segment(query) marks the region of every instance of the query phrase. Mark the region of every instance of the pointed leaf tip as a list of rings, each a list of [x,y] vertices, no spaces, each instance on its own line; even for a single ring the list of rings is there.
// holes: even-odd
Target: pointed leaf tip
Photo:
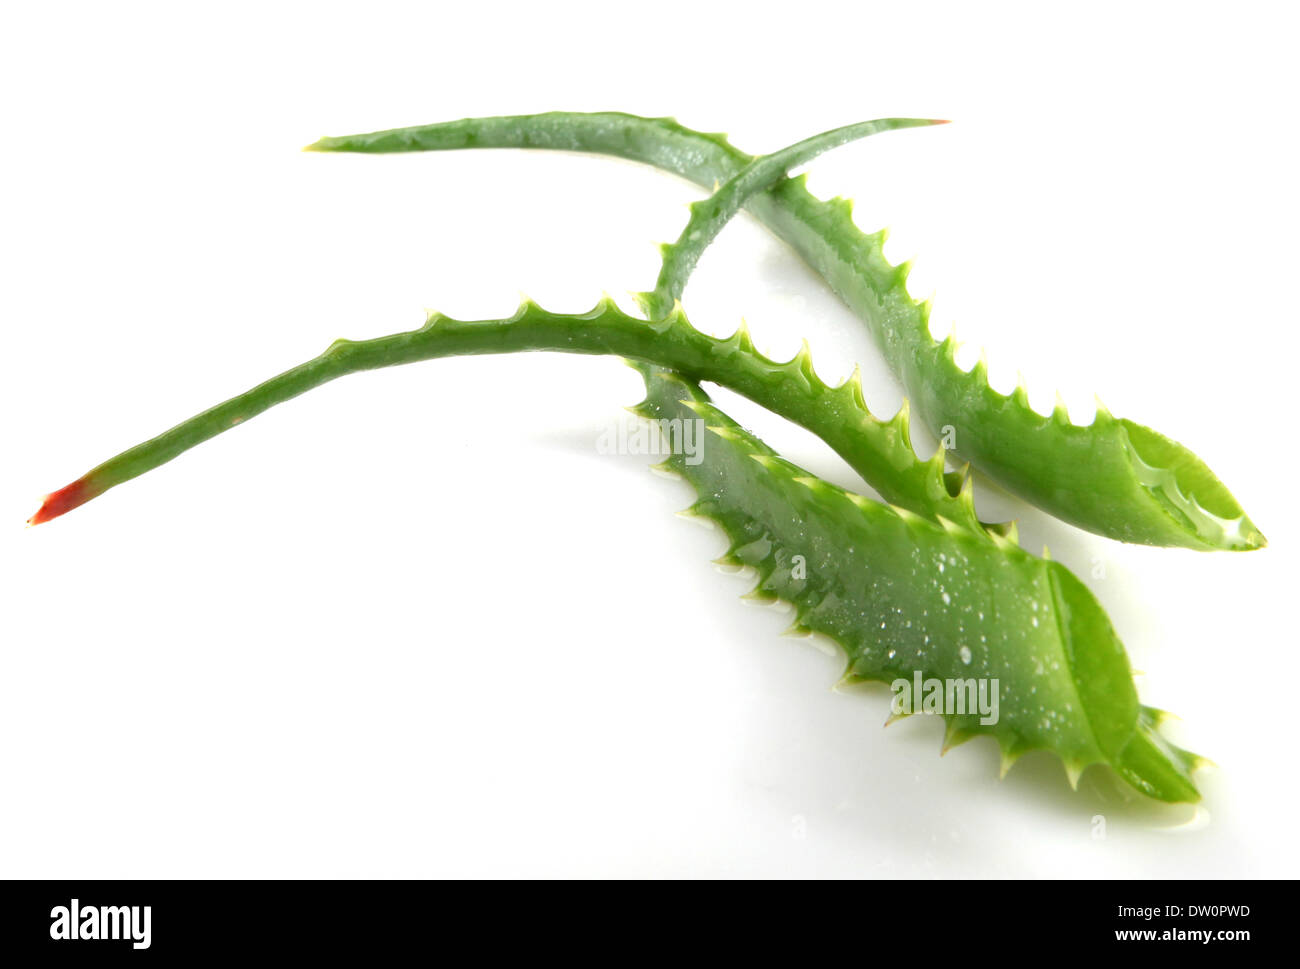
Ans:
[[[92,490],[88,485],[86,478],[82,478],[61,489],[46,496],[37,512],[28,521],[29,526],[42,524],[60,516],[95,497],[98,492]]]
[[[336,150],[335,145],[340,139],[330,136],[323,136],[302,148],[302,152],[328,152]]]

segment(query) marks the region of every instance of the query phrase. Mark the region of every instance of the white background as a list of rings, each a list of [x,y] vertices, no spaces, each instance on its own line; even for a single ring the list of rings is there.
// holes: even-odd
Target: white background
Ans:
[[[0,875],[11,877],[576,875],[1171,876],[1294,874],[1297,859],[1295,575],[1296,15],[1288,5],[755,5],[660,4],[6,5],[0,34],[4,474],[0,479]],[[378,157],[301,154],[315,137],[469,116],[559,109],[668,114],[760,153],[841,123],[888,115],[952,117],[952,126],[872,137],[810,165],[812,190],[855,197],[862,227],[892,226],[891,258],[917,257],[912,293],[938,292],[935,329],[959,319],[968,362],[987,346],[995,385],[1007,390],[1021,369],[1042,408],[1060,387],[1076,420],[1089,420],[1093,397],[1194,447],[1226,481],[1273,543],[1263,552],[1234,555],[1123,547],[1047,519],[979,481],[987,517],[1019,517],[1030,548],[1046,543],[1096,591],[1127,643],[1144,700],[1182,715],[1175,738],[1214,759],[1198,810],[1131,800],[1103,770],[1090,771],[1075,794],[1051,757],[1029,756],[1001,783],[993,743],[978,740],[939,759],[941,724],[918,717],[883,731],[888,693],[832,693],[841,661],[779,634],[787,617],[737,600],[749,585],[710,566],[723,539],[676,516],[689,489],[645,472],[649,457],[599,455],[595,439],[640,396],[637,376],[614,360],[552,355],[451,360],[346,379],[279,408],[47,526],[23,528],[42,495],[117,452],[318,352],[333,340],[413,328],[427,306],[469,318],[509,314],[521,292],[562,311],[651,286],[659,241],[674,238],[698,189],[638,165],[591,157],[496,151]],[[705,255],[685,302],[696,326],[724,335],[746,316],[762,351],[784,357],[806,336],[828,380],[862,362],[871,407],[888,416],[902,399],[859,324],[780,242],[743,217]],[[814,438],[722,393],[722,403],[793,459],[847,486],[856,478]]]

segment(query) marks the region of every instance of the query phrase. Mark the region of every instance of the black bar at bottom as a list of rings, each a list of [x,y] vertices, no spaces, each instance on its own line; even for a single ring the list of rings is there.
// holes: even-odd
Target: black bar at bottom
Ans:
[[[778,886],[735,883],[705,888],[700,883],[603,885],[594,893],[589,884],[469,883],[406,881],[60,881],[0,882],[0,960],[23,954],[44,960],[76,956],[95,961],[267,954],[380,957],[412,950],[450,955],[452,945],[485,955],[512,945],[540,945],[537,957],[561,939],[570,954],[591,947],[613,962],[665,946],[681,957],[686,939],[715,940],[733,951],[787,936],[798,951],[818,952],[829,932],[839,945],[872,942],[872,950],[971,956],[1107,950],[1181,953],[1192,947],[1226,955],[1264,939],[1282,945],[1293,886],[1288,882],[1113,882],[1065,880],[1029,882],[873,882],[799,886],[788,898]]]

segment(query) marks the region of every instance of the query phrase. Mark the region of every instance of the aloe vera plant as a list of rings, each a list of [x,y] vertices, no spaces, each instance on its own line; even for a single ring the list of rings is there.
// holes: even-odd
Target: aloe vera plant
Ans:
[[[990,387],[983,361],[968,373],[957,366],[955,340],[934,341],[929,332],[929,304],[911,299],[906,287],[909,265],[893,266],[883,255],[886,232],[862,233],[853,221],[851,204],[845,199],[819,200],[807,191],[803,179],[793,177],[747,199],[748,211],[793,247],[867,325],[881,352],[903,383],[914,410],[936,434],[945,424],[956,428],[957,453],[1012,492],[1064,520],[1095,533],[1127,542],[1199,549],[1249,550],[1264,546],[1265,538],[1213,472],[1192,452],[1159,432],[1101,409],[1089,426],[1073,425],[1062,407],[1046,417],[1031,409],[1024,386],[1005,396]],[[696,132],[673,121],[613,113],[555,113],[473,119],[322,139],[308,149],[378,153],[496,147],[557,149],[615,155],[666,169],[705,187],[730,180],[755,160],[719,135]]]
[[[1095,598],[1066,568],[1019,549],[1011,526],[981,524],[975,517],[969,478],[945,474],[943,450],[922,462],[910,446],[907,408],[886,423],[867,413],[856,376],[835,389],[819,381],[806,348],[781,365],[756,353],[743,327],[725,341],[704,335],[689,325],[678,300],[699,254],[740,206],[780,183],[790,167],[852,137],[933,122],[896,119],[837,129],[769,157],[747,161],[693,215],[679,243],[667,248],[656,290],[641,296],[650,320],[632,319],[606,298],[587,314],[555,314],[526,301],[510,319],[466,322],[432,314],[420,329],[370,340],[338,340],[321,355],[122,453],[48,498],[31,522],[44,522],[281,402],[344,374],[446,356],[541,349],[624,356],[638,361],[648,392],[637,413],[654,420],[704,419],[711,434],[702,461],[671,457],[664,466],[685,478],[701,496],[691,511],[719,522],[731,540],[726,562],[753,567],[759,575],[758,595],[787,600],[796,610],[796,628],[830,636],[848,655],[847,679],[889,681],[908,676],[999,682],[1001,717],[948,711],[947,747],[989,733],[1003,750],[1004,769],[1026,750],[1045,749],[1059,754],[1072,781],[1090,764],[1105,763],[1145,795],[1172,802],[1198,798],[1190,776],[1200,759],[1167,743],[1156,730],[1160,714],[1139,704],[1123,648]],[[732,388],[820,434],[892,504],[884,505],[846,492],[791,466],[711,404],[696,381],[708,379]],[[808,568],[791,568],[797,555]]]

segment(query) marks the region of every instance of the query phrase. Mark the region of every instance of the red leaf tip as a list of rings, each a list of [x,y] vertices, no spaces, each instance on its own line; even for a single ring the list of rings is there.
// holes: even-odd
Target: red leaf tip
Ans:
[[[38,525],[58,517],[86,502],[96,495],[88,486],[84,477],[61,489],[46,496],[40,508],[28,521],[28,525]]]

